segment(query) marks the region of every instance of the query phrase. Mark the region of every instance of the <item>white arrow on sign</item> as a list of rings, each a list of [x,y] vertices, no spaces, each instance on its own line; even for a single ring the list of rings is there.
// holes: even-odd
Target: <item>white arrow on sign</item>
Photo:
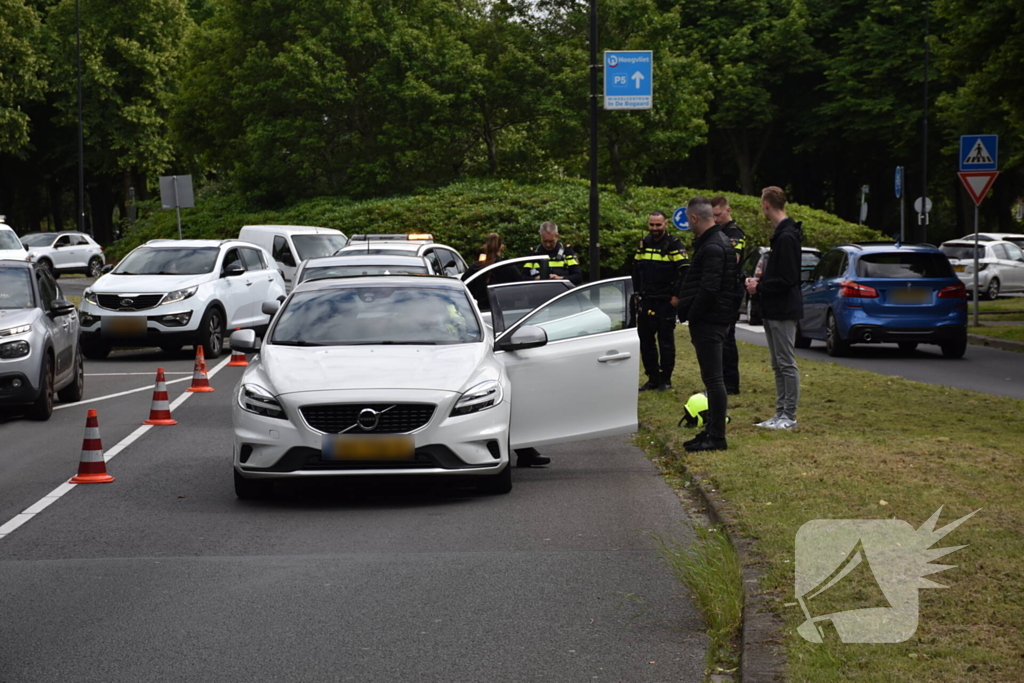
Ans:
[[[631,77],[635,82],[637,90],[641,87],[641,82],[645,77],[641,72],[637,71]]]

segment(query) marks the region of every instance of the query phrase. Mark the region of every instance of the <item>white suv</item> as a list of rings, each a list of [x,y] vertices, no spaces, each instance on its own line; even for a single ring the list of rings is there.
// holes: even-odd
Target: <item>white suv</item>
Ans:
[[[103,248],[85,233],[73,231],[52,233],[30,233],[21,237],[21,241],[29,250],[30,259],[47,268],[56,279],[63,273],[83,273],[90,277],[98,277],[105,262]]]
[[[270,317],[261,311],[263,301],[278,299],[285,294],[284,280],[266,251],[254,244],[237,240],[152,240],[130,252],[117,266],[85,291],[81,305],[82,347],[86,358],[101,359],[107,356],[113,346],[157,346],[168,352],[178,351],[184,345],[202,345],[206,358],[216,358],[224,351],[224,330],[253,329],[260,333],[266,329]]]

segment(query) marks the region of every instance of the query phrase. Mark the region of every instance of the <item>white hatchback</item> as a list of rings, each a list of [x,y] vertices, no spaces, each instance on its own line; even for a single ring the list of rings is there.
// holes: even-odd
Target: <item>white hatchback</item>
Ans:
[[[994,300],[1000,293],[1017,292],[1024,292],[1024,251],[1014,243],[1009,241],[988,241],[980,240],[977,247],[978,267],[978,288],[983,298]],[[944,242],[939,248],[948,258],[954,270],[969,292],[973,292],[974,286],[975,241],[971,239]]]
[[[637,425],[638,336],[627,311],[632,286],[629,277],[606,280],[571,289],[528,313],[494,337],[463,283],[450,277],[383,276],[309,281],[299,284],[277,312],[262,345],[251,330],[232,333],[232,348],[259,349],[259,360],[244,371],[233,407],[235,493],[242,499],[269,495],[274,479],[379,475],[470,476],[486,491],[503,494],[511,489],[510,451],[632,432]],[[262,309],[273,313],[279,305],[271,300]],[[516,286],[526,288],[539,283],[523,282]]]

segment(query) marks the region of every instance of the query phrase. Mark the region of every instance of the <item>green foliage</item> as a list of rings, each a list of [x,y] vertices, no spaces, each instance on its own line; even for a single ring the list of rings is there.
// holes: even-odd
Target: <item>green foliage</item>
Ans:
[[[40,18],[36,10],[22,0],[0,0],[0,153],[19,153],[26,147],[29,141],[29,115],[21,109],[23,105],[42,98],[46,85],[41,74],[46,65],[45,57],[40,52],[38,42],[41,26]]]

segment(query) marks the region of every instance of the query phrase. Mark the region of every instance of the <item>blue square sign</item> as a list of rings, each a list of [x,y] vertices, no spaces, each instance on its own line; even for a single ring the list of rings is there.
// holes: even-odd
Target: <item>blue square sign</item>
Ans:
[[[653,51],[604,51],[604,106],[605,110],[632,109],[652,109],[653,97],[652,77]]]
[[[960,137],[960,171],[998,171],[998,135],[986,134],[988,135],[964,135]]]

